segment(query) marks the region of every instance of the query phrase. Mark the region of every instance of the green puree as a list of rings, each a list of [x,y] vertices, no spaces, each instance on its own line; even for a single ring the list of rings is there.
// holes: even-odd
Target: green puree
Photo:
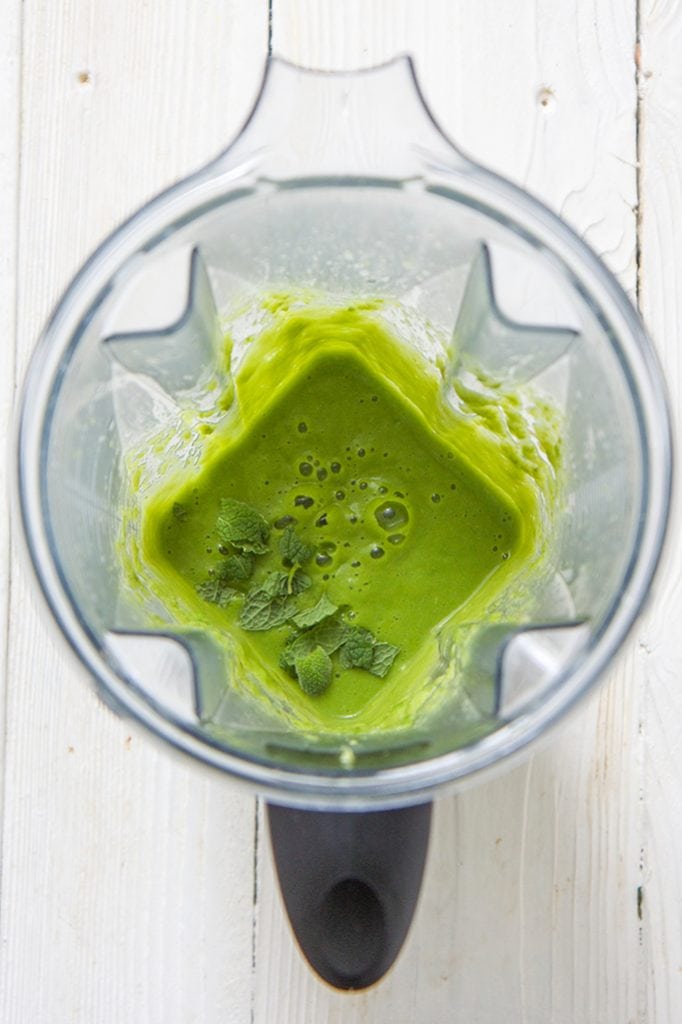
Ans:
[[[230,653],[242,679],[257,678],[253,699],[267,700],[294,725],[335,733],[390,729],[410,724],[438,661],[439,635],[454,625],[479,620],[537,551],[541,497],[532,461],[525,468],[511,440],[480,428],[475,415],[455,411],[444,401],[442,375],[392,336],[375,313],[355,308],[287,313],[250,345],[235,373],[233,402],[216,432],[205,440],[199,465],[167,481],[142,503],[136,567],[179,625],[209,631]],[[287,572],[280,540],[290,526],[312,552],[302,570],[310,580],[306,591],[290,598],[300,612],[313,607],[323,596],[339,609],[337,621],[371,630],[376,640],[399,649],[384,676],[356,667],[346,668],[338,652],[332,656],[331,682],[323,692],[307,694],[291,672],[281,667],[282,652],[295,627],[291,622],[255,632],[241,627],[245,592],[262,584],[272,572]],[[229,551],[222,545],[216,527],[225,498],[244,503],[262,514],[270,529],[263,549],[250,559],[250,577],[225,604],[206,599],[206,586]]]

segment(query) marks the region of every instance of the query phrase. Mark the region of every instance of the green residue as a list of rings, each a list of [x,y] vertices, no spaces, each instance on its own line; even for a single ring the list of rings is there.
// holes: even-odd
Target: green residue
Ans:
[[[483,621],[540,558],[542,537],[555,496],[559,453],[558,430],[553,410],[528,391],[522,393],[470,372],[454,384],[454,402],[447,397],[446,374],[425,361],[390,333],[381,318],[381,303],[372,300],[342,309],[301,307],[300,297],[279,294],[263,302],[272,324],[248,345],[231,379],[230,402],[210,434],[199,438],[199,457],[150,488],[131,491],[122,552],[132,590],[153,595],[177,625],[209,633],[229,654],[238,678],[224,683],[249,688],[248,679],[260,680],[249,692],[292,727],[336,734],[364,734],[410,726],[428,698],[433,707],[433,679],[444,679],[442,638],[459,624]],[[457,684],[451,679],[440,686],[439,699],[445,701]],[[143,475],[141,455],[133,471]]]

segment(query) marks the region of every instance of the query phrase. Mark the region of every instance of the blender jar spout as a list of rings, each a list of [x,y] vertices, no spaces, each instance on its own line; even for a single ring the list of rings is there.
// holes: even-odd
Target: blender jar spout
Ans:
[[[216,160],[212,170],[220,173],[255,160],[259,177],[280,181],[287,178],[348,177],[384,178],[392,182],[422,176],[425,161],[434,160],[455,170],[469,166],[469,162],[443,134],[431,114],[419,88],[412,59],[403,54],[382,65],[356,71],[320,71],[299,67],[277,56],[268,58],[258,99],[240,135]]]

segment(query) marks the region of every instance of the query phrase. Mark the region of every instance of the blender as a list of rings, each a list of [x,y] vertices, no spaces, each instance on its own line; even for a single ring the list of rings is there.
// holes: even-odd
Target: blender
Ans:
[[[404,940],[418,893],[428,841],[431,799],[437,792],[503,766],[549,730],[594,684],[619,649],[647,595],[664,541],[672,467],[668,415],[659,369],[642,325],[624,293],[596,256],[563,222],[526,193],[470,160],[442,135],[421,95],[409,57],[354,74],[311,72],[271,57],[255,108],[236,140],[211,163],[152,200],[105,241],[77,275],[44,330],[27,374],[20,413],[18,448],[18,501],[30,559],[53,618],[109,706],[177,749],[265,794],[275,859],[290,920],[305,955],[321,976],[339,988],[362,988],[378,980],[393,962]],[[191,468],[203,441],[185,415],[202,407],[207,379],[215,372],[227,315],[240,302],[277,289],[309,290],[336,299],[386,296],[408,313],[404,341],[441,368],[444,392],[451,395],[474,368],[507,386],[536,388],[560,412],[562,428],[562,501],[543,535],[544,567],[520,602],[466,626],[450,651],[448,681],[457,697],[419,715],[410,729],[359,736],[350,751],[346,738],[298,732],[241,691],[212,640],[198,631],[180,631],[161,604],[143,611],[127,593],[118,549],[128,479],[125,458],[163,430],[183,440],[158,459],[150,445],[146,469],[149,486],[169,468]],[[427,344],[421,325],[431,325],[442,342]],[[229,367],[221,367],[221,384],[229,388]]]

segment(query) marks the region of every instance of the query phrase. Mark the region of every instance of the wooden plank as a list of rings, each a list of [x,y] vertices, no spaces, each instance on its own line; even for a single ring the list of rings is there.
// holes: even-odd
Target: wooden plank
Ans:
[[[638,705],[632,644],[610,673],[598,695],[524,765],[494,781],[438,802],[435,832],[422,902],[406,948],[392,973],[373,990],[361,995],[338,995],[320,984],[308,971],[291,940],[264,845],[261,858],[255,1021],[330,1022],[475,1020],[479,1024],[505,1020],[530,1024],[634,1021],[637,1015],[638,924],[636,906],[639,867],[637,745]],[[406,49],[414,54],[424,93],[440,123],[466,150],[534,191],[560,212],[591,242],[634,295],[636,274],[635,2],[558,5],[542,0],[529,5],[484,1],[470,6],[429,0],[417,6],[401,0],[349,0],[341,6],[330,0],[276,0],[273,13],[273,50],[290,59],[314,67],[337,68],[370,65]]]
[[[248,1021],[250,1015],[252,959],[254,800],[224,781],[178,761],[110,714],[91,694],[81,672],[56,647],[29,594],[26,576],[16,564],[10,616],[0,975],[0,1018],[7,1021],[130,1022]],[[48,310],[77,266],[109,230],[150,195],[214,155],[238,128],[256,95],[267,45],[267,2],[213,0],[194,6],[176,0],[146,4],[97,0],[23,3],[22,118],[18,284],[19,368],[22,372]]]
[[[673,502],[670,531],[654,601],[642,627],[638,651],[643,694],[641,719],[643,775],[642,784],[642,855],[641,938],[646,972],[642,980],[642,1018],[649,1021],[672,1021],[682,1019],[682,919],[679,912],[682,887],[682,716],[682,650],[679,639],[679,624],[682,619],[682,539],[679,526],[682,510],[678,486]],[[678,455],[682,446],[681,404],[682,400],[682,338],[680,332],[682,198],[682,72],[679,55],[682,44],[682,5],[678,1],[665,4],[642,0],[640,18],[641,48],[639,81],[641,96],[641,250],[640,299],[642,312],[661,359],[674,418],[674,441]]]
[[[4,441],[5,448],[0,456],[0,735],[0,782],[2,778],[2,751],[4,744],[5,682],[7,658],[10,530],[8,505],[12,467],[12,456],[7,442],[11,435],[16,333],[16,269],[19,150],[19,120],[21,7],[19,0],[6,3],[3,13],[3,28],[0,38],[0,336],[0,436]],[[0,825],[2,812],[2,798],[0,794]]]

